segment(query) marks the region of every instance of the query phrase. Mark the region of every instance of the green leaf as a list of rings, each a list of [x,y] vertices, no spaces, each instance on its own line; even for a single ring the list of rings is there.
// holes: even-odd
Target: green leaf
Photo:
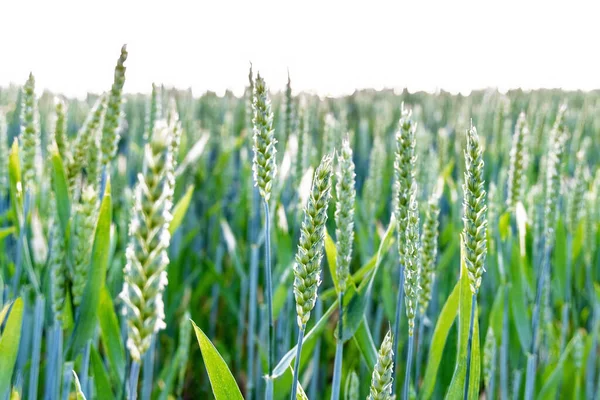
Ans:
[[[423,385],[420,391],[420,399],[425,400],[431,398],[435,386],[437,374],[440,364],[445,346],[450,330],[454,323],[458,312],[460,296],[460,282],[458,282],[447,299],[441,311],[433,333],[423,381]]]
[[[10,388],[12,375],[16,360],[20,341],[23,312],[23,302],[21,298],[17,298],[14,302],[6,323],[6,325],[0,340],[0,398],[3,398]]]
[[[225,362],[217,350],[212,343],[200,328],[198,328],[194,322],[190,320],[194,328],[196,335],[205,364],[214,396],[216,400],[233,400],[238,399],[243,400],[242,395],[233,376]]]
[[[366,317],[363,316],[363,320],[353,336],[353,338],[363,357],[367,365],[367,370],[371,372],[374,368],[377,360],[377,351],[370,331],[367,324]]]
[[[72,373],[74,378],[74,382],[76,387],[76,396],[77,400],[86,400],[86,398],[82,391],[81,385],[78,377],[75,371],[73,369]]]
[[[512,283],[509,288],[509,292],[510,310],[513,318],[512,319],[517,330],[519,340],[524,353],[527,354],[530,348],[532,338],[531,323],[527,311],[528,310],[526,301],[527,299],[525,292],[523,279],[524,275],[523,271],[526,258],[521,257],[518,249],[513,246],[511,255],[510,266]]]
[[[76,356],[79,350],[83,348],[88,340],[92,338],[96,328],[98,313],[98,309],[100,302],[100,293],[105,284],[106,273],[109,259],[110,237],[110,231],[112,216],[111,187],[109,179],[106,185],[105,193],[100,207],[100,211],[96,227],[94,241],[92,249],[92,256],[88,279],[85,290],[86,295],[84,296],[74,328],[69,347],[69,352],[71,356]]]
[[[563,375],[563,368],[567,359],[574,348],[577,340],[582,340],[578,332],[570,341],[561,355],[560,358],[554,367],[552,371],[544,381],[542,388],[539,394],[536,398],[541,399],[545,399],[552,398],[555,396],[552,395]]]
[[[325,230],[324,244],[327,261],[329,268],[332,280],[334,284],[336,292],[339,292],[339,288],[338,283],[336,267],[337,261],[337,250],[335,242],[334,243],[326,228]]]
[[[448,400],[462,398],[464,393],[467,366],[466,362],[469,331],[470,327],[470,319],[471,307],[473,299],[468,276],[464,259],[465,248],[461,244],[461,263],[460,286],[460,299],[458,313],[459,328],[457,362],[452,380],[446,396]],[[480,347],[479,338],[478,309],[476,305],[474,322],[470,370],[469,394],[468,399],[478,399],[479,390],[480,368]]]
[[[53,151],[51,160],[52,162],[52,187],[55,194],[58,215],[63,232],[67,232],[71,207],[71,203],[69,195],[69,188],[63,163],[63,162],[57,150]]]
[[[351,299],[344,313],[344,323],[342,337],[343,342],[349,340],[354,334],[362,322],[363,318],[375,277],[379,268],[382,259],[386,252],[385,249],[393,237],[393,233],[396,225],[394,216],[392,215],[388,228],[380,244],[377,255],[376,261],[370,276],[362,281],[355,294]],[[348,292],[354,286],[350,284]]]
[[[100,328],[102,341],[110,364],[112,376],[119,382],[119,387],[122,385],[121,380],[125,375],[125,353],[120,333],[118,319],[115,313],[112,298],[107,288],[103,287],[100,294],[100,300],[98,310],[98,317]]]
[[[499,225],[498,227],[500,235],[503,240],[506,239],[510,231],[510,225],[511,215],[508,211],[504,213],[499,217]]]
[[[190,185],[187,189],[184,195],[176,204],[173,209],[173,217],[170,223],[169,227],[169,231],[172,236],[174,233],[181,224],[189,207],[192,196],[194,189],[194,185]]]
[[[303,350],[308,347],[310,343],[318,338],[319,334],[323,332],[331,315],[338,309],[338,301],[336,300],[322,316],[312,328],[305,335],[303,343]],[[273,379],[281,377],[292,363],[296,355],[296,346],[293,346],[280,360],[273,370],[273,374],[272,375]]]
[[[0,228],[0,240],[2,240],[9,236],[10,235],[16,233],[17,230],[15,226],[9,226],[11,227]]]
[[[96,398],[99,400],[111,400],[115,398],[113,393],[111,387],[108,375],[97,349],[93,346],[91,346],[91,362],[94,379]]]

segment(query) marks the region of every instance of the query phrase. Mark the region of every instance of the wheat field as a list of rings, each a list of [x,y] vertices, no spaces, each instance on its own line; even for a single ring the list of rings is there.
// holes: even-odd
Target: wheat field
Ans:
[[[35,72],[23,74],[23,85],[0,88],[0,399],[333,399],[600,399],[599,330],[600,316],[600,92],[478,90],[468,94],[358,90],[344,97],[324,97],[295,91],[293,72],[284,91],[270,91],[270,80],[250,65],[245,96],[207,92],[199,96],[156,83],[144,95],[127,93],[127,64],[136,51],[123,46],[115,64],[113,85],[82,100],[36,89]]]

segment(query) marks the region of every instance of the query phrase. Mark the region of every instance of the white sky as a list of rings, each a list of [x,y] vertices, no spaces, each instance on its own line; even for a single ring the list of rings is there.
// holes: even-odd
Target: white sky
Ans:
[[[126,92],[149,92],[152,82],[183,88],[192,87],[196,95],[208,89],[221,93],[228,88],[240,95],[246,85],[249,60],[259,70],[273,91],[285,86],[289,67],[294,90],[312,90],[324,95],[350,93],[356,88],[407,87],[411,90],[446,90],[467,92],[481,87],[515,88],[557,87],[588,90],[600,87],[600,6],[582,2],[484,1],[325,1],[173,1],[163,2],[114,0],[86,1],[44,1],[0,0],[0,85],[24,82],[29,71],[33,71],[39,87],[82,97],[87,91],[101,92],[109,89],[116,60],[122,43],[128,43]]]

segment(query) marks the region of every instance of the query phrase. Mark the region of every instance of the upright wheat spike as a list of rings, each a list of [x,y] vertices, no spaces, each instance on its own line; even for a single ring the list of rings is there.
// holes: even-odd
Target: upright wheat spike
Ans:
[[[48,265],[51,276],[52,309],[57,320],[62,321],[65,306],[66,294],[68,283],[66,263],[66,252],[67,252],[64,233],[62,231],[61,225],[58,220],[58,215],[55,198],[52,195],[51,200],[52,213],[54,220],[51,230],[51,249],[49,254]]]
[[[54,141],[56,145],[63,162],[67,163],[71,157],[69,145],[68,146],[67,130],[66,105],[61,99],[57,98],[55,101],[55,110],[56,116],[54,132]]]
[[[484,172],[483,151],[479,139],[476,128],[472,126],[467,132],[467,140],[465,152],[465,168],[463,189],[464,193],[463,206],[463,226],[462,236],[465,252],[464,259],[472,293],[469,332],[467,347],[467,360],[464,393],[464,400],[468,400],[469,392],[472,343],[477,297],[485,267],[487,251],[487,243],[486,192],[484,188]]]
[[[587,172],[586,170],[585,155],[581,149],[576,156],[576,164],[569,197],[567,203],[566,224],[571,233],[574,234],[578,226],[584,211],[584,199],[588,184],[587,179]]]
[[[36,178],[36,168],[35,161],[39,150],[40,142],[39,115],[38,117],[37,102],[35,92],[35,79],[30,72],[28,79],[23,87],[23,99],[21,119],[21,135],[23,180],[26,192],[33,190]]]
[[[161,120],[156,122],[151,141],[145,147],[144,157],[147,170],[146,175],[138,174],[138,182],[135,188],[135,196],[133,213],[129,229],[129,244],[126,251],[127,262],[124,271],[124,285],[120,296],[124,305],[123,311],[127,318],[128,332],[127,346],[134,361],[138,363],[150,346],[152,334],[165,327],[164,316],[163,291],[167,283],[167,267],[169,262],[167,251],[170,240],[168,225],[172,218],[171,211],[172,204],[170,200],[172,188],[171,157],[170,146],[171,134],[165,122]]]
[[[254,115],[253,123],[254,125],[253,147],[254,151],[253,168],[254,181],[259,191],[265,202],[269,202],[274,178],[277,172],[276,159],[276,146],[277,140],[275,139],[273,125],[273,113],[271,109],[271,105],[264,79],[263,79],[258,72],[254,86],[254,99],[253,103]]]
[[[465,152],[465,158],[466,168],[463,187],[464,194],[463,205],[463,221],[464,225],[462,233],[466,251],[465,260],[469,278],[471,292],[476,296],[480,287],[483,273],[485,269],[485,263],[487,252],[487,241],[486,236],[487,222],[486,213],[487,209],[486,202],[486,192],[484,188],[484,172],[483,151],[480,144],[478,135],[475,127],[471,127],[467,135],[467,146]]]
[[[297,320],[299,331],[296,361],[291,399],[295,400],[297,389],[297,382],[302,343],[305,328],[316,302],[318,288],[321,282],[321,263],[323,255],[323,247],[325,231],[325,225],[328,217],[327,212],[330,196],[332,169],[332,155],[325,155],[314,174],[312,187],[304,213],[304,217],[294,265],[294,293],[296,302]]]
[[[391,400],[395,397],[392,396],[393,374],[393,340],[391,330],[389,330],[385,336],[378,353],[376,363],[372,375],[370,388],[370,392],[367,398],[369,400]]]
[[[508,207],[514,207],[517,202],[523,202],[526,186],[527,172],[529,155],[528,152],[529,147],[528,143],[529,131],[525,114],[522,112],[519,116],[514,132],[512,146],[510,154],[510,161],[508,173],[508,193],[506,202]]]
[[[75,141],[72,159],[68,166],[67,171],[68,178],[71,191],[73,193],[78,179],[84,168],[87,169],[88,183],[92,183],[94,171],[99,170],[99,143],[103,120],[106,107],[106,96],[99,97],[90,111],[83,126],[79,131]],[[96,171],[96,183],[98,180],[97,175],[99,175]]]
[[[147,118],[146,123],[146,129],[144,133],[144,140],[148,141],[153,131],[154,125],[156,120],[161,117],[162,112],[161,107],[161,102],[159,90],[156,85],[152,82],[152,89],[150,98],[148,106]]]
[[[88,275],[91,259],[91,253],[97,216],[98,197],[94,186],[90,185],[86,185],[82,191],[81,199],[81,203],[75,205],[75,215],[73,219],[73,233],[71,241],[73,265],[73,269],[71,277],[72,287],[73,303],[76,307],[80,305],[88,279]]]
[[[347,285],[352,257],[352,249],[354,238],[354,213],[356,192],[355,187],[355,168],[352,156],[352,152],[348,136],[343,139],[341,150],[338,154],[338,161],[336,191],[337,197],[335,215],[337,247],[336,272],[339,290],[338,299],[339,313],[338,332],[331,400],[339,399],[341,385],[343,346],[342,334],[343,330],[343,300]]]
[[[421,237],[421,252],[420,256],[422,269],[420,277],[420,282],[421,290],[419,300],[420,312],[422,316],[426,313],[432,294],[432,287],[435,275],[435,268],[438,249],[439,223],[439,214],[440,212],[437,195],[433,195],[428,202],[425,216],[425,220],[423,224],[423,231]]]
[[[411,111],[404,108],[404,103],[401,107],[401,117],[399,121],[399,129],[396,135],[396,149],[394,165],[394,174],[393,207],[397,222],[398,249],[400,266],[398,276],[398,290],[393,334],[394,340],[394,348],[393,357],[394,369],[397,370],[398,339],[402,306],[404,295],[404,273],[407,262],[406,257],[407,241],[406,237],[409,224],[409,211],[411,199],[416,195],[416,157],[415,153],[416,141],[416,125],[411,118]]]
[[[125,74],[126,68],[124,65],[128,55],[126,45],[122,45],[121,52],[114,73],[114,81],[108,98],[106,114],[102,131],[101,146],[102,154],[101,163],[104,168],[113,160],[116,155],[119,138],[118,128],[120,123],[122,103],[122,93],[125,80]]]

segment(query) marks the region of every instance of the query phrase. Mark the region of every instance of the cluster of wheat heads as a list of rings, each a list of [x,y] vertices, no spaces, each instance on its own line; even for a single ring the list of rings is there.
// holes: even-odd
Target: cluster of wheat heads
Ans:
[[[36,89],[34,74],[24,74],[24,85],[0,89],[0,399],[136,399],[204,398],[229,399],[418,399],[596,398],[600,393],[598,281],[600,277],[600,94],[556,91],[474,91],[469,96],[360,90],[350,96],[325,98],[295,91],[292,74],[279,86],[251,68],[244,96],[193,93],[153,84],[146,95],[126,94],[127,47],[117,57],[112,86],[81,100]],[[284,88],[281,92],[270,90],[267,83]]]

